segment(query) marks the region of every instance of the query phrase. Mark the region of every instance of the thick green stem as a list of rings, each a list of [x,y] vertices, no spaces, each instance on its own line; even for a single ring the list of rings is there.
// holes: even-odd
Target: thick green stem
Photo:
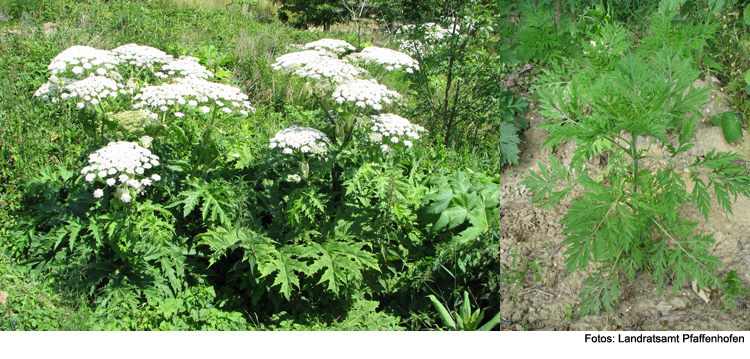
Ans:
[[[336,126],[336,122],[335,121],[326,107],[318,95],[313,92],[313,96],[318,104],[319,104],[325,113],[331,124],[331,125]]]
[[[216,108],[214,108],[213,112],[212,112],[208,127],[204,133],[201,143],[201,149],[197,158],[193,166],[191,173],[191,178],[195,174],[202,160],[202,158],[210,142],[210,140],[214,126],[213,124],[216,112]]]

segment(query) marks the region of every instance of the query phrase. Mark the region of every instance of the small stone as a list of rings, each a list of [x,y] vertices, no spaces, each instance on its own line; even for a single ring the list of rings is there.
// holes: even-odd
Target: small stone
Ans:
[[[750,255],[746,255],[745,257],[744,255],[744,260],[748,262],[750,262]]]
[[[0,305],[1,305],[5,306],[7,302],[8,297],[8,293],[3,291],[0,291]]]
[[[686,308],[688,304],[688,300],[684,298],[680,297],[676,297],[670,300],[671,304],[672,303],[674,311],[675,310],[679,310],[684,309]]]
[[[657,318],[661,318],[663,315],[661,311],[657,311]]]
[[[656,308],[657,308],[657,317],[660,317],[661,312],[669,312],[673,307],[673,305],[664,301],[660,301]]]

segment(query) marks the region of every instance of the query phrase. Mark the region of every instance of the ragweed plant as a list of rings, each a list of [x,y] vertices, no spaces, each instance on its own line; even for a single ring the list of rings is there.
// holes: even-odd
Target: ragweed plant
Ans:
[[[699,73],[691,68],[690,62],[667,48],[653,54],[653,59],[647,61],[631,54],[626,56],[585,91],[585,105],[591,110],[572,113],[562,109],[560,101],[544,98],[542,102],[543,114],[553,118],[539,127],[550,132],[545,145],[553,147],[567,140],[575,140],[578,146],[569,166],[551,158],[551,166],[539,165],[540,172],[531,172],[524,183],[537,193],[532,199],[543,207],[554,206],[567,197],[572,197],[572,204],[562,221],[569,236],[563,243],[567,245],[566,271],[583,270],[594,264],[597,272],[583,282],[581,315],[594,314],[603,306],[608,310],[619,300],[623,280],[631,280],[642,271],[651,272],[661,291],[669,283],[676,292],[683,284],[694,282],[701,288],[717,286],[715,267],[721,263],[709,253],[715,239],[711,234],[695,233],[696,223],[682,219],[676,210],[683,204],[693,203],[708,220],[712,192],[720,206],[731,213],[732,201],[738,195],[750,195],[750,176],[734,163],[741,155],[712,151],[686,165],[675,159],[692,147],[699,107],[705,103],[708,90],[691,87]],[[610,163],[602,173],[592,177],[584,165],[585,161],[597,155],[608,156]],[[671,133],[679,133],[676,139],[669,139]]]

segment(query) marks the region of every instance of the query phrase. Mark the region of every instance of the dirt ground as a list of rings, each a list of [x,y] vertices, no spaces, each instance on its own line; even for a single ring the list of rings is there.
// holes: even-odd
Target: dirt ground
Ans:
[[[579,317],[577,308],[581,299],[578,294],[588,273],[580,271],[565,275],[566,246],[561,246],[563,226],[558,223],[567,210],[565,204],[550,210],[540,210],[531,201],[532,196],[521,183],[530,169],[538,172],[538,161],[549,165],[550,148],[541,149],[547,132],[535,128],[546,119],[536,111],[536,105],[532,104],[530,111],[524,116],[532,125],[524,134],[518,167],[506,168],[502,174],[506,193],[505,212],[500,224],[505,234],[501,264],[508,269],[513,269],[513,258],[517,252],[516,265],[539,261],[541,271],[527,271],[521,284],[514,288],[507,289],[500,307],[506,330],[750,330],[749,308],[750,297],[741,298],[732,309],[725,311],[720,308],[725,305],[720,293],[713,292],[707,303],[687,284],[675,289],[668,286],[660,296],[655,282],[648,273],[641,273],[634,280],[623,285],[623,295],[619,303],[608,313],[603,311],[599,316]],[[739,197],[733,207],[733,215],[726,212],[714,200],[709,221],[704,221],[694,205],[687,204],[676,210],[686,219],[701,223],[698,229],[713,234],[717,242],[711,253],[723,262],[719,274],[734,269],[746,285],[750,283],[750,198]],[[713,149],[736,152],[748,157],[750,135],[746,135],[737,143],[729,144],[724,140],[721,128],[711,125],[710,116],[728,110],[726,97],[719,89],[715,89],[703,111],[704,117],[699,123],[695,138],[695,148],[679,159],[692,162],[692,158],[706,154]],[[576,145],[568,143],[553,151],[556,158],[568,164]],[[605,164],[595,161],[587,166],[593,171]],[[566,309],[569,305],[573,313],[570,322],[566,321]],[[696,80],[695,87],[710,86],[708,82]],[[538,273],[542,281],[535,280]]]

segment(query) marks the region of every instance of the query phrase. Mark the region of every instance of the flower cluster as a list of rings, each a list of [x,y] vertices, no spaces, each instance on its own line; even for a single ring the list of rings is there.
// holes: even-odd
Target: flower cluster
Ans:
[[[327,50],[335,53],[338,55],[351,51],[355,50],[355,47],[343,40],[325,38],[320,40],[308,43],[303,47],[304,49]]]
[[[346,61],[330,57],[324,51],[310,50],[286,54],[275,59],[278,61],[271,66],[276,70],[281,70],[292,71],[299,76],[318,80],[324,78],[337,82],[354,79],[355,76],[365,72],[365,70],[351,64]]]
[[[110,51],[97,49],[87,46],[72,46],[59,54],[52,60],[48,68],[54,75],[66,72],[69,68],[73,74],[84,76],[94,72],[98,75],[105,75],[109,69],[113,69],[120,63],[120,59],[116,55]]]
[[[377,143],[382,143],[381,149],[385,152],[389,152],[391,146],[402,142],[406,147],[411,147],[413,144],[411,140],[419,140],[421,132],[426,132],[427,130],[421,126],[413,124],[408,120],[400,116],[390,113],[372,116],[373,120],[371,128],[372,132],[369,136],[369,141]],[[404,135],[409,139],[403,139]]]
[[[374,62],[385,66],[386,71],[404,68],[406,72],[411,73],[415,70],[419,70],[419,63],[410,56],[402,52],[380,47],[372,46],[364,49],[359,53],[348,55],[354,59],[360,58],[368,62]]]
[[[352,102],[357,106],[363,108],[371,108],[375,110],[381,110],[384,104],[391,104],[393,100],[401,97],[399,93],[388,89],[385,85],[379,84],[374,80],[355,79],[337,86],[332,95],[338,104],[342,104],[345,102]]]
[[[41,97],[45,101],[51,100],[51,102],[55,103],[59,100],[57,96],[62,92],[63,87],[61,87],[59,83],[51,81],[46,82],[48,83],[43,84],[40,88],[35,91],[34,96],[37,97]]]
[[[116,55],[122,62],[132,65],[138,68],[151,67],[157,64],[166,64],[174,61],[173,57],[158,49],[152,47],[139,45],[132,43],[131,44],[123,45],[112,50],[112,53]]]
[[[184,77],[210,78],[214,77],[214,74],[204,66],[199,63],[199,59],[195,57],[185,56],[181,56],[177,59],[167,63],[161,67],[161,71],[155,73],[156,76],[165,79],[171,76],[176,77]]]
[[[85,175],[85,180],[92,183],[98,179],[104,182],[110,187],[117,187],[117,197],[123,202],[130,202],[135,195],[142,192],[155,181],[161,181],[159,174],[146,175],[146,171],[159,165],[159,158],[148,150],[132,142],[118,141],[120,142],[111,142],[105,147],[98,150],[89,156],[89,166],[82,169],[81,174]],[[95,198],[101,198],[104,194],[104,189],[96,189],[93,194]]]
[[[83,108],[86,101],[96,106],[102,100],[108,97],[114,98],[118,96],[118,92],[127,93],[124,89],[122,89],[120,84],[109,78],[102,76],[91,76],[85,79],[71,83],[63,89],[68,92],[60,94],[60,98],[64,100],[69,98],[74,99],[78,99],[77,108]]]
[[[255,111],[248,100],[248,96],[235,87],[228,85],[211,82],[204,79],[193,77],[189,77],[182,79],[175,79],[175,83],[152,86],[142,88],[140,93],[134,95],[134,109],[147,107],[166,112],[185,105],[192,109],[198,108],[202,113],[208,113],[213,105],[220,107],[223,112],[228,114],[237,111],[244,115]],[[175,116],[180,117],[184,115],[180,112],[174,112]]]
[[[319,157],[327,153],[327,143],[331,141],[324,133],[316,129],[305,127],[299,127],[294,125],[286,129],[279,131],[270,141],[269,148],[282,148],[284,154],[292,154],[294,149],[298,149],[303,153],[311,153]]]
[[[460,26],[456,24],[449,25],[447,29],[435,23],[427,23],[418,27],[415,25],[404,25],[396,31],[396,35],[416,34],[419,39],[404,39],[398,40],[399,44],[399,50],[415,55],[424,56],[426,49],[430,51],[442,46],[445,39],[454,36],[460,36]]]

